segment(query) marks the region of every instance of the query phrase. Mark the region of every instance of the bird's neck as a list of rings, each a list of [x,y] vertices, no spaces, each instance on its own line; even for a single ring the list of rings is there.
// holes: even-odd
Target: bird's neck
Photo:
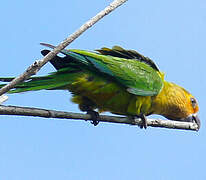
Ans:
[[[185,101],[184,98],[184,92],[185,90],[179,86],[175,84],[170,82],[164,81],[164,85],[162,90],[157,96],[153,97],[152,104],[153,115],[154,114],[159,114],[164,116],[168,118],[174,119],[174,117],[172,116],[178,117],[178,113],[180,117],[184,113],[179,110],[183,109],[181,107]]]

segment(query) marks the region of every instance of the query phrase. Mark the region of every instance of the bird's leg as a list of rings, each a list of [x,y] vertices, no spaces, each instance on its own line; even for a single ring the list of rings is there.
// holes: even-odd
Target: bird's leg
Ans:
[[[142,128],[146,129],[147,127],[147,120],[146,116],[142,113],[139,115],[138,116],[142,121],[141,125],[140,126],[141,130]]]
[[[95,126],[97,126],[99,122],[99,113],[93,110],[92,107],[86,104],[79,104],[79,107],[81,111],[86,112],[91,116],[92,122],[91,123]]]
[[[131,120],[132,123],[137,124],[135,122],[135,118],[140,118],[141,120],[141,125],[138,126],[142,129],[143,128],[145,128],[146,130],[147,126],[147,119],[145,115],[141,113],[140,115],[130,116],[127,117]]]

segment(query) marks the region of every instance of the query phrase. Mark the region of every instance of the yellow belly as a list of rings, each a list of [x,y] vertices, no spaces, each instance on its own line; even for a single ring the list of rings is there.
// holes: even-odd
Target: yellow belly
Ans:
[[[128,93],[125,88],[111,80],[105,80],[105,78],[102,78],[97,76],[93,76],[93,74],[82,74],[82,76],[78,77],[68,88],[73,94],[72,102],[79,104],[85,103],[81,100],[85,97],[89,99],[95,104],[95,108],[97,108],[99,112],[108,111],[115,114],[130,115],[137,115],[141,113],[149,114],[145,111],[147,111],[151,104],[150,101],[151,101],[150,97],[146,97],[138,96]]]

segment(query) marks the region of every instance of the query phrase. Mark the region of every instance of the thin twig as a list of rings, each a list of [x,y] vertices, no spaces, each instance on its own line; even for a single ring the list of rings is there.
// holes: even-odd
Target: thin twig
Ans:
[[[34,108],[27,107],[11,106],[6,106],[0,105],[0,115],[14,115],[27,116],[31,116],[47,118],[69,119],[76,120],[91,120],[91,116],[86,114],[68,112],[51,110],[46,109]],[[196,123],[184,122],[175,121],[169,120],[151,119],[147,119],[147,126],[156,127],[166,128],[175,129],[189,130],[198,131],[198,127]],[[126,117],[111,116],[101,115],[99,121],[105,122],[118,123],[134,125],[136,125],[140,126],[142,123],[141,119],[135,119],[135,121],[131,121],[131,119]]]
[[[35,61],[32,65],[27,68],[25,72],[17,77],[8,84],[1,88],[0,91],[0,96],[5,93],[7,92],[14,87],[15,87],[15,85],[27,79],[31,76],[36,74],[41,68],[44,65],[56,55],[73,41],[77,38],[84,32],[88,29],[105,16],[121,5],[127,1],[128,0],[114,0],[110,5],[100,12],[99,13],[84,24],[76,31],[63,41],[54,49],[49,53],[42,59],[38,61]]]
[[[8,100],[8,96],[4,95],[1,95],[0,98],[0,104],[1,104],[6,101]]]

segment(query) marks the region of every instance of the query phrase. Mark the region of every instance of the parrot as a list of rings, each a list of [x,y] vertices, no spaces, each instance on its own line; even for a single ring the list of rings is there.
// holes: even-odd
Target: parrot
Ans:
[[[164,79],[164,73],[160,71],[157,65],[150,58],[146,57],[134,50],[127,50],[119,46],[114,46],[111,48],[104,47],[93,51],[75,49],[65,49],[60,52],[65,56],[59,56],[57,55],[50,60],[56,71],[44,76],[33,76],[29,78],[24,82],[18,84],[7,93],[19,93],[28,91],[49,90],[67,90],[71,92],[72,95],[71,102],[78,104],[80,110],[92,116],[92,123],[96,126],[99,122],[99,113],[104,112],[109,112],[114,114],[127,116],[132,120],[137,117],[142,119],[142,123],[141,128],[147,128],[147,116],[154,114],[160,115],[171,120],[186,122],[193,122],[197,124],[199,131],[200,125],[200,120],[197,114],[199,110],[198,103],[194,96],[182,87],[172,82],[169,82]],[[12,81],[15,77],[0,77],[1,82],[0,87],[3,87],[8,82]],[[40,52],[44,57],[51,51],[47,49],[45,49]],[[55,46],[41,42],[41,45],[51,48],[55,48]]]

